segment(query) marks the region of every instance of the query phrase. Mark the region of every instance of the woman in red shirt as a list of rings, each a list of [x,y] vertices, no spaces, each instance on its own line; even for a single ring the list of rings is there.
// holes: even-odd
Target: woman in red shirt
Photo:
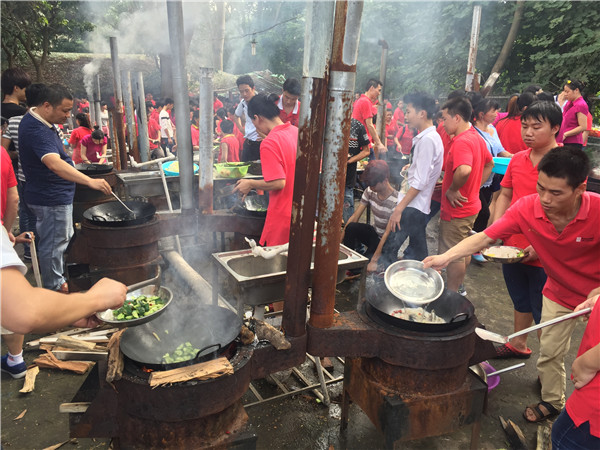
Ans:
[[[79,128],[75,128],[72,132],[69,141],[70,146],[73,150],[72,159],[74,164],[79,164],[83,163],[81,156],[81,142],[85,136],[92,134],[91,125],[87,114],[83,113],[78,113],[75,118]]]
[[[519,96],[514,109],[508,111],[508,115],[497,123],[496,128],[500,140],[504,149],[512,154],[516,154],[520,151],[527,149],[521,135],[521,114],[535,99],[535,95],[530,92],[525,92]]]

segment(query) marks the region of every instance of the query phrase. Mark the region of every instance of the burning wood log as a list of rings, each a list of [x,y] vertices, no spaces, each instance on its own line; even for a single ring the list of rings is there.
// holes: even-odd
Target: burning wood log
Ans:
[[[33,391],[35,386],[35,381],[36,377],[39,372],[39,366],[35,366],[30,368],[26,372],[23,388],[18,392],[23,393],[28,393]]]
[[[243,325],[241,329],[240,335],[240,339],[243,345],[248,345],[254,342],[255,336],[255,334],[249,329],[244,325]]]
[[[166,371],[152,372],[149,382],[150,386],[154,387],[166,384],[188,381],[193,379],[202,380],[217,378],[224,375],[230,375],[234,373],[233,367],[227,359],[224,357],[202,363]]]
[[[254,318],[250,318],[251,322],[254,327],[257,336],[259,340],[266,340],[270,342],[277,350],[286,350],[291,348],[291,344],[279,330],[268,324],[263,321]]]
[[[115,380],[120,380],[124,366],[124,358],[120,348],[120,340],[122,335],[125,330],[123,329],[113,334],[110,339],[108,345],[108,366],[107,370],[106,381],[110,383]]]
[[[33,362],[39,366],[39,367],[72,371],[79,374],[83,374],[87,372],[95,363],[86,361],[59,361],[50,351],[45,354],[41,355],[37,358]]]

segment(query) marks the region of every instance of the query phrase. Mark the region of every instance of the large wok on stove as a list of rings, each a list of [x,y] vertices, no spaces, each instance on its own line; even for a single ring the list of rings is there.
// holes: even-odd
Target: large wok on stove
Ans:
[[[236,313],[223,307],[189,302],[184,306],[180,304],[174,304],[159,317],[152,321],[139,326],[126,329],[121,337],[120,348],[125,356],[149,369],[165,370],[197,363],[210,359],[217,353],[227,348],[236,338],[240,332],[242,323]],[[172,353],[177,347],[190,341],[192,346],[200,350],[195,358],[182,362],[167,364],[163,362],[163,356],[167,353]]]
[[[84,218],[94,225],[112,227],[121,227],[139,225],[150,221],[156,212],[156,208],[152,204],[138,201],[129,201],[123,202],[134,212],[133,214],[116,201],[99,204],[88,209],[82,214]]]
[[[436,315],[444,319],[446,323],[415,322],[393,316],[391,312],[414,305],[406,304],[389,292],[382,278],[376,277],[367,284],[366,299],[370,305],[372,312],[382,321],[390,325],[408,330],[424,332],[443,332],[458,328],[464,325],[474,315],[474,307],[470,301],[453,291],[445,290],[439,298],[428,304],[422,306],[425,311],[435,311]]]

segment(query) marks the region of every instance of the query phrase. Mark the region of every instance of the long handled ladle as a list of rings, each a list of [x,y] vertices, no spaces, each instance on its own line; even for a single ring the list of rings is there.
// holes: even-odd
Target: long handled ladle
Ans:
[[[480,328],[476,328],[475,331],[480,338],[502,344],[508,343],[510,339],[557,323],[588,314],[593,309],[588,307],[576,312],[570,313],[560,317],[535,325],[506,336]]]
[[[122,206],[128,210],[130,212],[135,215],[135,212],[126,205],[112,190],[111,193],[115,198],[118,202],[120,202]]]

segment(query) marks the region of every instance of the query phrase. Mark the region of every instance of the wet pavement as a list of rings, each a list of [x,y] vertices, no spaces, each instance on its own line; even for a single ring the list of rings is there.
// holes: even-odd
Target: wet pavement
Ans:
[[[329,385],[328,391],[332,401],[329,407],[318,401],[311,391],[247,407],[253,431],[258,435],[258,449],[385,449],[383,438],[359,407],[353,404],[350,408],[349,427],[344,437],[339,433],[342,381]],[[60,403],[70,402],[86,376],[45,369],[41,369],[33,393],[19,394],[23,380],[14,380],[3,372],[1,382],[1,442],[4,449],[41,449],[69,440],[68,414],[58,413]],[[521,415],[525,406],[538,401],[539,392],[535,363],[539,347],[536,336],[531,336],[528,341],[534,355],[528,360],[489,360],[497,370],[524,361],[526,367],[500,375],[500,384],[489,393],[487,411],[482,420],[479,447],[483,449],[508,448],[508,443],[499,421],[498,416],[513,420],[522,430],[530,447],[535,448],[537,424],[527,424]],[[512,332],[512,305],[505,286],[500,264],[491,263],[471,263],[465,281],[467,296],[474,305],[477,317],[490,330],[506,334]],[[470,440],[471,427],[466,427],[450,434],[406,443],[404,449],[452,449],[467,448]],[[359,284],[355,280],[339,284],[335,307],[340,311],[355,309]],[[66,449],[100,449],[109,447],[109,439],[77,439],[65,445]],[[575,356],[585,325],[580,322],[576,328],[569,353],[565,363],[568,371]],[[195,246],[185,245],[187,258],[198,271],[206,271],[207,267],[198,267],[198,260],[206,260]],[[258,380],[253,383],[259,392],[267,396],[281,394],[277,388],[266,380]],[[311,362],[307,361],[299,368],[305,376],[316,382],[316,373]],[[301,388],[302,384],[293,375],[282,380],[289,390]],[[334,358],[333,377],[343,375],[343,364]],[[435,222],[428,229],[431,247],[435,246]],[[39,351],[26,351],[25,361],[30,365]],[[170,287],[175,282],[168,270],[163,283]],[[242,398],[245,404],[255,402],[256,398],[249,392]],[[21,419],[14,420],[23,410],[28,410]],[[33,339],[37,336],[26,336],[26,341]],[[568,382],[567,394],[573,390]],[[7,352],[3,344],[2,353]],[[184,289],[181,295],[187,295]]]

